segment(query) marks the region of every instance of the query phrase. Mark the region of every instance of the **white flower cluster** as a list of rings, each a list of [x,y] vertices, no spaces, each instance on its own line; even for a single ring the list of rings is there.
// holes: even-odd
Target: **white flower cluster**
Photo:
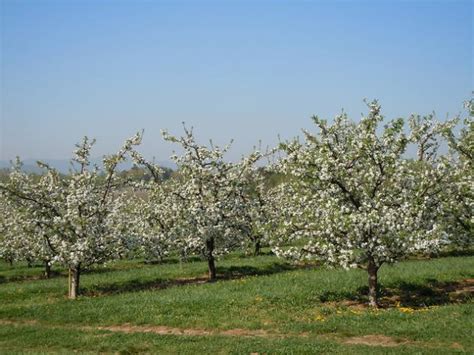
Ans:
[[[90,153],[93,143],[86,138],[77,147],[72,161],[77,164],[68,176],[61,176],[58,171],[43,163],[38,164],[46,170],[44,174],[38,177],[22,172],[19,162],[10,173],[8,182],[0,184],[1,209],[5,211],[2,227],[5,231],[1,238],[9,242],[1,244],[2,254],[5,254],[5,249],[14,250],[16,259],[24,259],[28,253],[33,255],[33,260],[45,260],[49,264],[59,263],[79,274],[81,268],[113,259],[125,252],[127,244],[126,238],[130,225],[125,210],[127,199],[117,172],[117,165],[123,161],[134,146],[140,142],[141,136],[137,135],[125,143],[119,153],[104,158],[104,170],[90,166]]]
[[[474,208],[473,154],[474,144],[473,100],[469,102],[470,115],[457,137],[453,132],[458,119],[437,123],[433,115],[424,117],[414,115],[409,118],[409,134],[405,134],[405,122],[401,119],[394,120],[381,127],[383,120],[378,102],[368,103],[370,113],[358,123],[351,122],[345,113],[338,115],[332,124],[313,116],[318,133],[305,132],[305,143],[295,140],[280,145],[284,156],[277,164],[257,169],[256,162],[264,156],[257,150],[235,163],[224,159],[230,146],[202,145],[196,142],[193,132],[185,127],[183,137],[162,133],[164,139],[178,145],[183,154],[171,156],[178,168],[171,179],[164,179],[164,170],[145,159],[134,148],[141,143],[142,133],[126,141],[118,153],[104,157],[102,169],[91,165],[90,156],[94,143],[86,137],[76,148],[71,164],[73,171],[64,176],[46,164],[38,163],[46,172],[37,177],[23,172],[18,160],[6,182],[0,184],[0,257],[9,260],[40,260],[47,264],[60,263],[76,272],[77,281],[80,268],[137,253],[150,260],[160,260],[175,251],[182,255],[199,254],[208,259],[210,279],[216,278],[215,258],[251,243],[256,254],[263,245],[270,245],[277,255],[295,260],[316,259],[346,268],[364,267],[374,276],[382,264],[395,262],[413,253],[432,252],[453,241],[463,245],[473,244]],[[128,157],[150,173],[151,179],[133,183],[122,178],[116,169]],[[438,156],[441,136],[448,141],[451,153]],[[408,159],[405,154],[409,144],[417,145],[417,159]],[[279,184],[271,184],[269,177],[278,178]]]
[[[464,121],[464,125],[460,131],[459,135],[456,137],[451,129],[446,130],[442,133],[447,138],[450,149],[450,154],[443,158],[443,162],[448,171],[448,178],[447,182],[443,187],[443,198],[442,205],[443,209],[444,225],[451,242],[455,243],[461,246],[472,246],[474,243],[474,183],[473,179],[474,169],[474,98],[465,104],[469,111],[469,116]]]
[[[141,186],[145,196],[137,206],[137,229],[135,235],[141,239],[140,243],[146,252],[158,258],[165,255],[172,248],[179,251],[184,256],[194,253],[202,254],[213,264],[215,258],[243,245],[246,232],[249,228],[248,214],[250,203],[248,193],[249,176],[254,174],[254,165],[261,155],[256,152],[236,163],[225,161],[224,156],[231,145],[221,148],[210,143],[209,147],[196,143],[192,130],[185,129],[185,136],[176,137],[164,132],[162,134],[165,140],[179,144],[184,153],[180,156],[174,155],[173,159],[178,167],[177,176],[165,182],[155,179]],[[152,172],[158,169],[148,162],[136,152],[132,155],[136,163],[145,166]]]
[[[350,122],[345,114],[337,116],[331,125],[315,116],[313,119],[320,132],[316,136],[306,131],[306,144],[295,141],[281,145],[287,156],[281,161],[280,171],[290,177],[280,188],[280,195],[286,208],[284,220],[273,250],[279,255],[296,259],[315,258],[330,264],[346,267],[364,266],[371,262],[378,268],[384,263],[391,263],[417,251],[434,251],[444,242],[445,234],[437,218],[441,211],[439,196],[448,168],[436,158],[436,135],[449,124],[442,126],[433,125],[430,118],[416,118],[411,119],[412,134],[408,138],[404,132],[404,122],[400,119],[389,122],[381,132],[378,127],[383,120],[378,103],[373,101],[369,106],[371,112],[357,124]],[[408,161],[404,156],[407,145],[411,142],[417,144],[421,139],[420,161]]]

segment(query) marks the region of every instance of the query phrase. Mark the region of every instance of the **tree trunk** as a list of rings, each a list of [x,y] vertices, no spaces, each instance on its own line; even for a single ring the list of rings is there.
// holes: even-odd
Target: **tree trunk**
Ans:
[[[77,267],[70,267],[69,270],[69,291],[68,298],[71,299],[76,299],[78,295],[79,291],[80,273],[80,265],[75,266]]]
[[[369,295],[369,306],[374,307],[378,307],[378,297],[377,299],[378,284],[377,273],[379,268],[376,264],[373,258],[370,255],[367,269],[368,273]]]
[[[209,257],[208,258],[209,278],[209,281],[215,281],[216,279],[216,271],[215,260],[213,256]]]
[[[258,238],[255,242],[254,247],[254,255],[256,256],[260,255],[261,249],[261,243],[259,239]]]
[[[50,266],[49,261],[45,261],[45,266],[44,275],[46,278],[50,278],[51,274],[51,264]]]
[[[216,279],[216,272],[215,259],[213,255],[214,245],[214,240],[213,238],[209,238],[206,242],[207,254],[208,265],[208,269],[209,281],[215,281]]]

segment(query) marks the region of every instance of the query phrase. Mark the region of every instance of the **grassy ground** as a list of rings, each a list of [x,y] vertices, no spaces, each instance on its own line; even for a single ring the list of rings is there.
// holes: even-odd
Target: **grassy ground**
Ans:
[[[43,352],[69,353],[73,351],[95,353],[99,352],[130,353],[142,352],[165,353],[344,353],[356,354],[379,353],[432,353],[437,354],[474,352],[473,322],[474,256],[446,257],[429,260],[411,260],[392,266],[383,266],[380,272],[381,291],[386,308],[374,311],[363,306],[366,296],[366,274],[360,270],[329,270],[317,267],[289,265],[271,255],[249,258],[233,255],[218,262],[220,280],[215,283],[205,283],[206,263],[198,261],[184,264],[171,261],[162,265],[147,265],[137,261],[123,261],[82,274],[82,296],[76,301],[66,300],[66,277],[63,270],[50,280],[40,279],[42,268],[12,267],[0,263],[0,353]]]

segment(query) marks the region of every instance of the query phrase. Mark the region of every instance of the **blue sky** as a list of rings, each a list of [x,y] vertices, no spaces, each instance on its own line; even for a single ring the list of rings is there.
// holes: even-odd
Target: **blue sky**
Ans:
[[[343,108],[357,120],[365,109],[362,98],[378,98],[388,118],[406,116],[414,112],[425,114],[434,111],[442,118],[458,113],[473,89],[473,3],[469,1],[140,1],[102,0],[90,1],[1,0],[1,100],[0,161],[19,155],[23,158],[61,159],[69,157],[75,143],[84,135],[98,138],[95,156],[115,151],[124,139],[138,130],[145,129],[145,139],[141,150],[149,157],[166,160],[173,148],[162,141],[158,130],[165,128],[174,133],[181,133],[181,121],[193,126],[202,141],[212,138],[219,144],[235,139],[231,157],[235,158],[248,151],[260,140],[266,145],[276,145],[278,136],[289,138],[300,134],[300,128],[311,128],[310,116],[314,113],[330,119]]]

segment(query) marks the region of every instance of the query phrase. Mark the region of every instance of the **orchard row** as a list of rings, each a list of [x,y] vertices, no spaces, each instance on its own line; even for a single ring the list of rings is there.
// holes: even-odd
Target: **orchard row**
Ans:
[[[179,137],[163,132],[163,139],[179,146],[183,154],[171,156],[178,168],[171,178],[164,179],[164,171],[137,151],[143,136],[138,134],[128,140],[116,154],[105,156],[100,168],[89,162],[94,142],[85,137],[74,152],[71,172],[65,176],[46,164],[39,163],[45,173],[38,177],[23,172],[20,160],[12,168],[5,182],[0,183],[0,257],[9,260],[32,260],[44,262],[48,273],[52,265],[59,264],[70,270],[69,298],[77,298],[81,269],[120,258],[139,255],[149,259],[160,259],[174,253],[183,256],[198,254],[208,261],[210,281],[216,279],[216,257],[251,244],[257,254],[261,246],[270,246],[276,255],[294,260],[316,259],[331,265],[366,268],[368,275],[370,305],[377,306],[377,272],[384,263],[392,263],[415,253],[435,252],[451,242],[463,246],[473,243],[474,180],[473,175],[474,134],[473,101],[467,103],[468,117],[439,122],[432,116],[411,116],[406,124],[402,118],[385,122],[378,102],[368,103],[369,113],[355,124],[342,112],[331,123],[313,116],[317,133],[304,132],[305,141],[287,141],[270,153],[256,151],[236,162],[225,160],[229,146],[202,145],[196,142],[192,130],[185,128],[183,136]],[[151,179],[130,180],[118,171],[119,164],[128,160],[145,171]],[[262,167],[259,161],[277,151],[280,157]]]

